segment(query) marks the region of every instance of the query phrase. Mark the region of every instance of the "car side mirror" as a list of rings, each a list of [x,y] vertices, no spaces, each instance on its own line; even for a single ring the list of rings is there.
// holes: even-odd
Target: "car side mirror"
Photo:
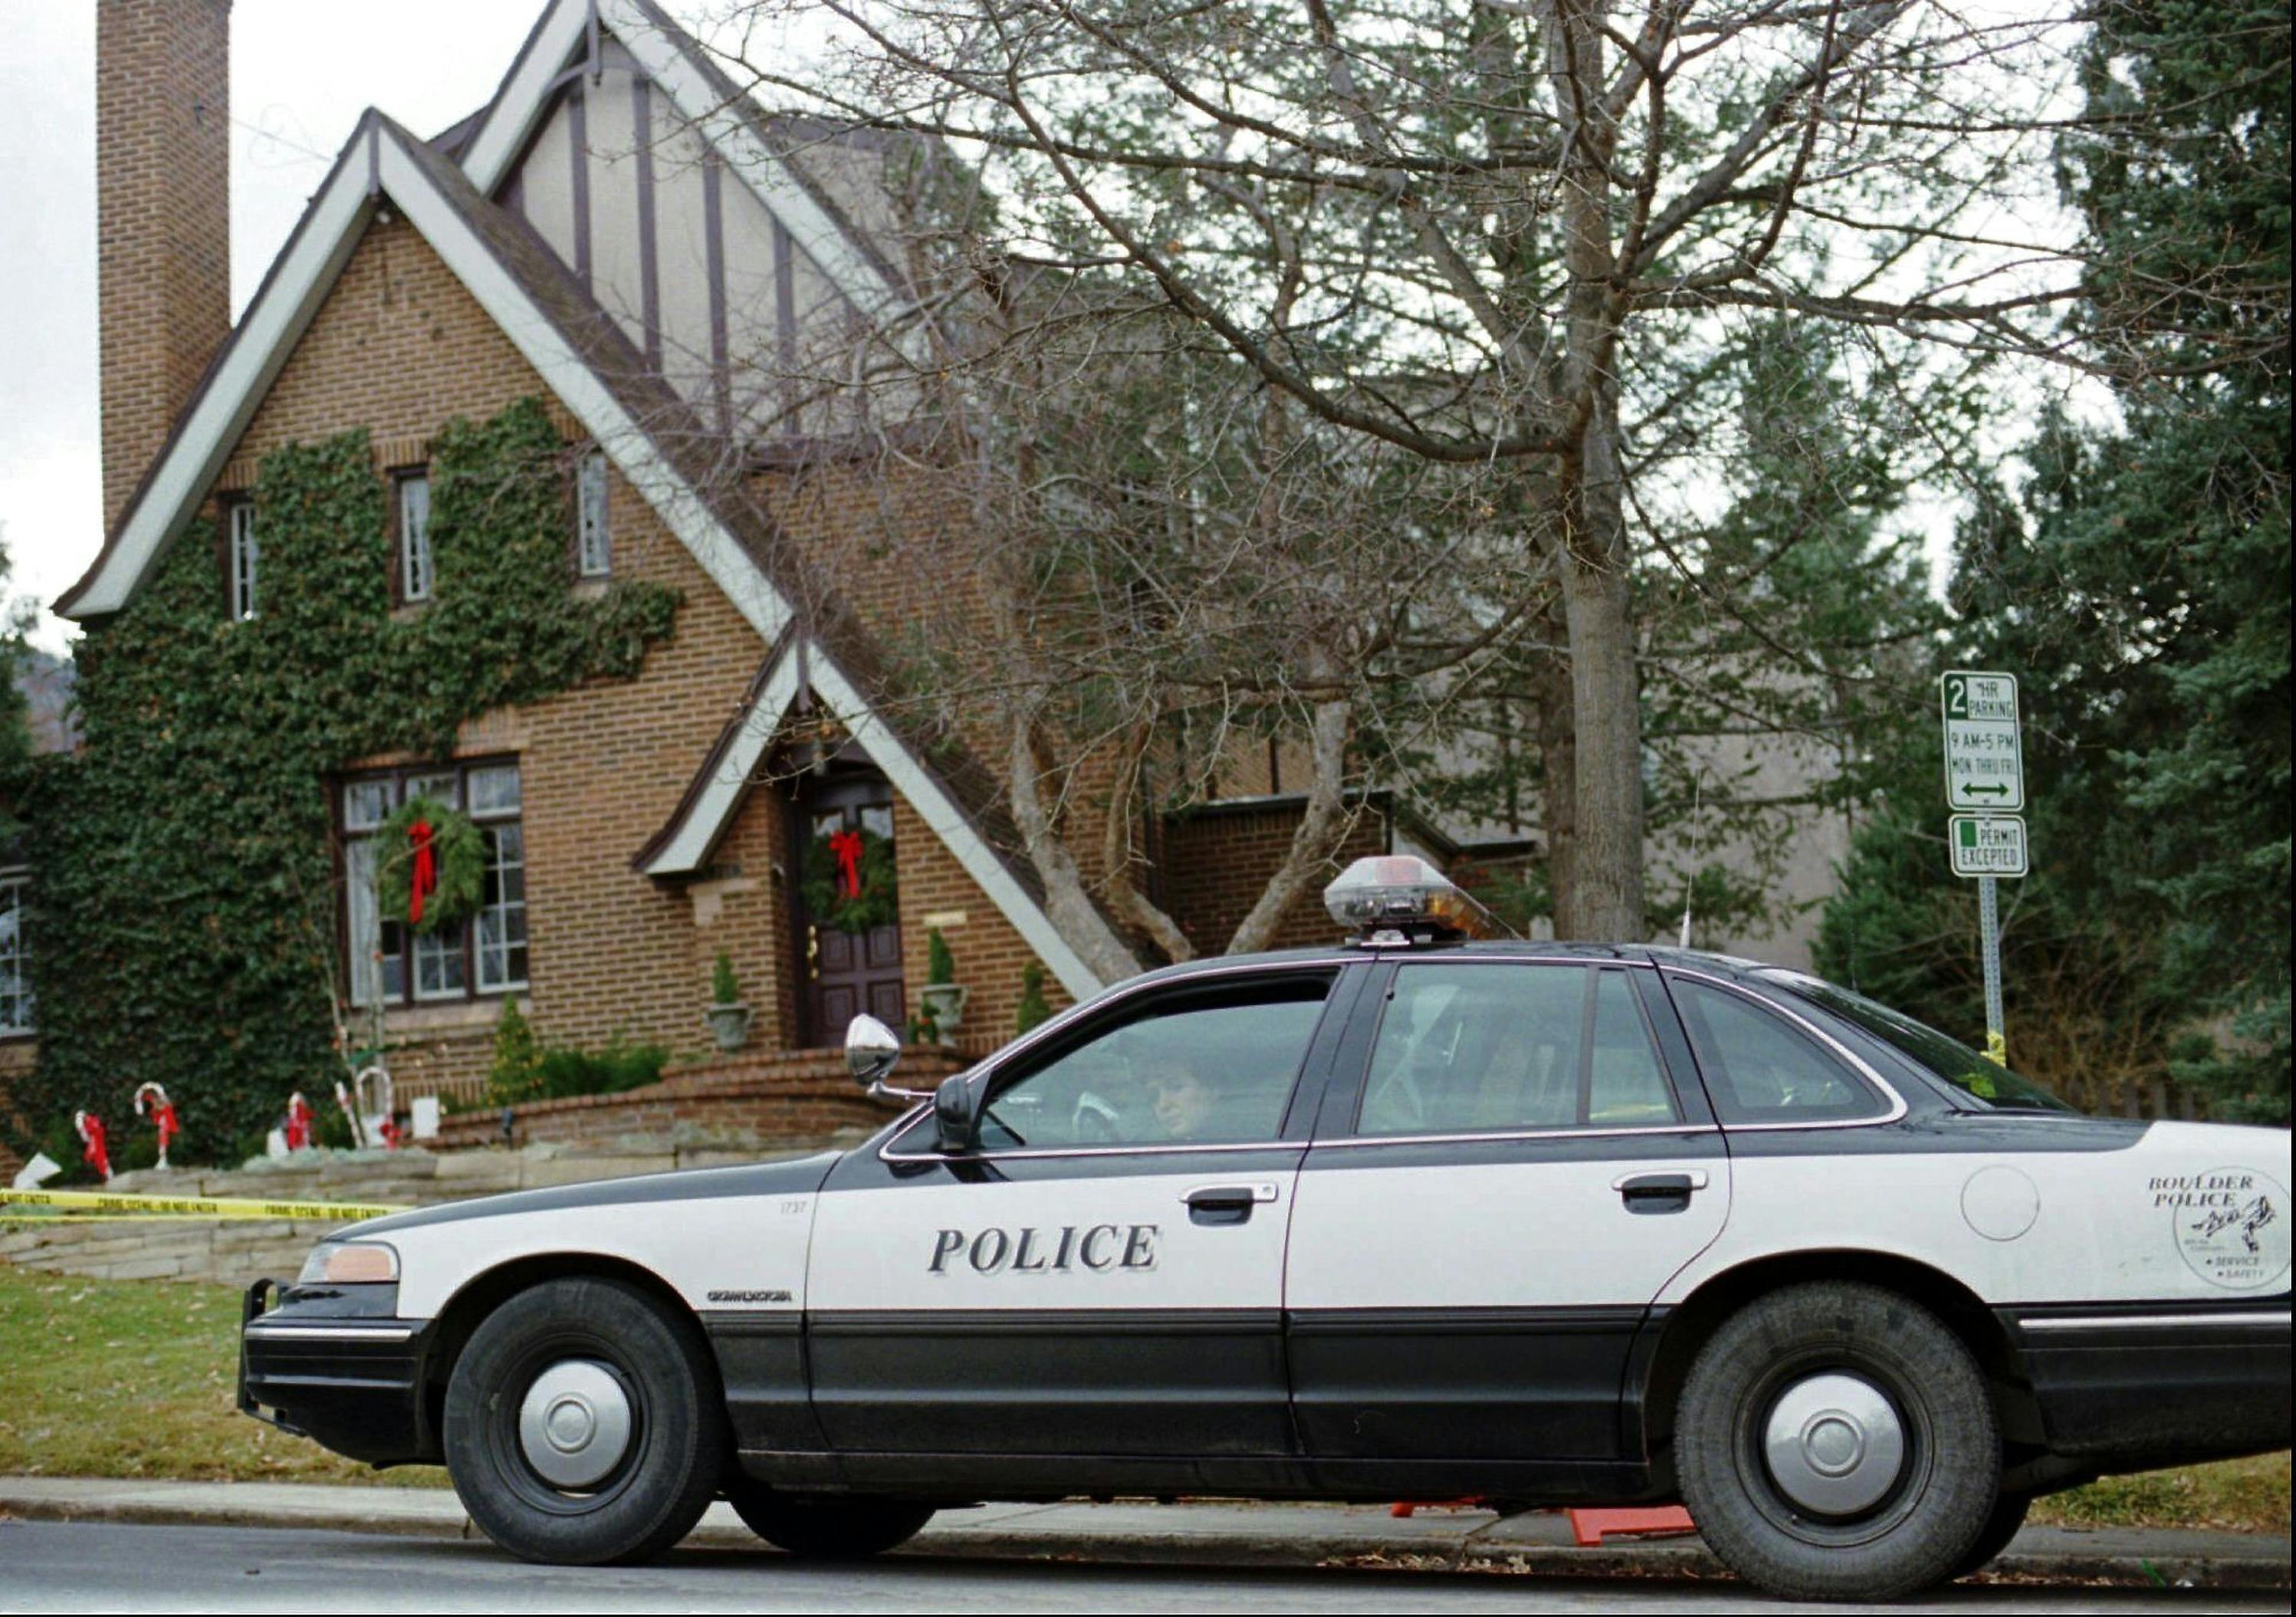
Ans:
[[[898,1062],[902,1048],[898,1036],[885,1023],[873,1016],[863,1014],[855,1016],[849,1023],[843,1046],[849,1070],[857,1082],[873,1096],[890,1096],[910,1099],[925,1098],[922,1093],[889,1088],[882,1081]]]
[[[963,1153],[974,1150],[979,1112],[974,1090],[963,1073],[945,1079],[933,1096],[933,1111],[939,1152],[951,1154]]]

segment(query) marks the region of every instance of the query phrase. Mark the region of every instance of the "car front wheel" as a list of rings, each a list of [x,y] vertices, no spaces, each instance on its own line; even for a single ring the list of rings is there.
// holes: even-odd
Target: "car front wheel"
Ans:
[[[539,1284],[502,1303],[474,1332],[449,1377],[442,1445],[451,1480],[472,1522],[502,1548],[528,1560],[566,1564],[628,1564],[651,1560],[686,1536],[707,1507],[725,1459],[727,1435],[714,1371],[696,1332],[629,1285],[601,1278],[567,1278]]]
[[[1676,1458],[1685,1503],[1713,1551],[1737,1574],[1775,1594],[1792,1598],[1886,1600],[1903,1596],[1952,1579],[1979,1544],[1998,1498],[2001,1440],[1984,1375],[1959,1338],[1930,1312],[1902,1295],[1870,1285],[1827,1282],[1791,1286],[1758,1300],[1725,1321],[1695,1358],[1676,1419]]]
[[[743,1522],[762,1539],[796,1557],[827,1560],[858,1560],[890,1550],[915,1535],[936,1512],[929,1506],[863,1498],[820,1499],[787,1496],[744,1476],[727,1482],[726,1496]]]

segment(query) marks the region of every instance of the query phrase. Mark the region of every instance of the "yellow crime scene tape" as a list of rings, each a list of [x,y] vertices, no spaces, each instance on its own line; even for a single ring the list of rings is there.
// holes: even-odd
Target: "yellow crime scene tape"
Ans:
[[[90,1221],[100,1219],[212,1219],[360,1220],[414,1210],[406,1205],[344,1203],[304,1200],[147,1196],[94,1191],[50,1191],[0,1188],[0,1218],[18,1221],[13,1210],[20,1206],[70,1210],[45,1221]]]

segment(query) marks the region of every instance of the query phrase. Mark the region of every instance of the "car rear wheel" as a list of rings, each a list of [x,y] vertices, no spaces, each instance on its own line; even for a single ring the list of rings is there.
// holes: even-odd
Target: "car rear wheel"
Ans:
[[[1685,1502],[1711,1548],[1740,1577],[1787,1598],[1882,1600],[1899,1597],[1951,1580],[1978,1544],[1999,1495],[1999,1431],[1984,1376],[1959,1338],[1927,1310],[1901,1295],[1867,1284],[1819,1283],[1792,1286],[1759,1299],[1727,1319],[1697,1354],[1676,1417],[1676,1459]]]
[[[861,1498],[823,1499],[789,1496],[744,1476],[726,1483],[726,1496],[743,1522],[760,1538],[797,1557],[828,1560],[858,1560],[889,1551],[912,1538],[936,1513],[931,1506],[892,1500]]]
[[[709,1504],[726,1455],[725,1419],[714,1369],[696,1333],[630,1285],[599,1277],[545,1281],[507,1300],[480,1325],[455,1366],[446,1397],[443,1442],[450,1479],[472,1521],[498,1546],[527,1560],[565,1564],[627,1564],[651,1560],[686,1536]]]

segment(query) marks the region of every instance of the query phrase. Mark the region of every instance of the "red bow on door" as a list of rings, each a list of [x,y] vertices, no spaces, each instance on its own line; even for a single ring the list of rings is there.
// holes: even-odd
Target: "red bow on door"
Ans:
[[[421,925],[427,897],[437,890],[438,882],[433,826],[426,820],[417,820],[409,826],[407,834],[412,850],[413,866],[409,886],[408,920],[411,924]]]
[[[828,847],[838,866],[838,886],[840,898],[848,900],[858,899],[861,891],[860,866],[864,846],[862,833],[850,830],[841,830],[830,834]]]

